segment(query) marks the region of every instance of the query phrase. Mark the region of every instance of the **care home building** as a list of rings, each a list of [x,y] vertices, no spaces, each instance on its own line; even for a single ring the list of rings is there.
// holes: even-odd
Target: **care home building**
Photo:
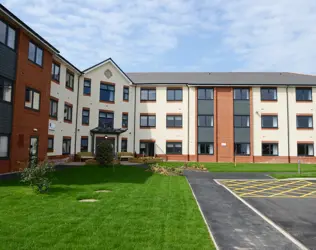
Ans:
[[[114,152],[131,152],[141,155],[162,157],[166,160],[212,162],[295,162],[299,159],[305,163],[316,163],[314,148],[316,137],[314,129],[316,104],[316,76],[291,73],[252,73],[248,72],[240,73],[190,72],[176,73],[126,73],[110,58],[82,71],[75,66],[76,62],[70,62],[60,55],[59,51],[4,7],[0,4],[0,173],[15,171],[25,166],[31,156],[43,160],[47,157],[55,162],[70,159],[79,152],[96,152],[98,143],[108,139],[113,145]]]

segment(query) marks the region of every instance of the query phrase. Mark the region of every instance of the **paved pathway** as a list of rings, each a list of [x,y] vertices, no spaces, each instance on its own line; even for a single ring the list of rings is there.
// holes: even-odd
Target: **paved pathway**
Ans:
[[[249,179],[270,178],[263,174],[234,173],[230,174],[200,173],[202,172],[185,171],[186,176],[198,201],[205,218],[214,237],[219,249],[270,249],[282,249],[286,250],[299,249],[291,241],[273,227],[221,186],[216,183],[213,179]]]

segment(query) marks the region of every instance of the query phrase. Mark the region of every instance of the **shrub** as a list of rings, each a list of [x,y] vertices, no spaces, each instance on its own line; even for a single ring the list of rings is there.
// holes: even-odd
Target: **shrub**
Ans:
[[[21,177],[21,182],[25,183],[31,186],[36,192],[43,193],[47,192],[52,182],[52,174],[55,170],[52,164],[48,163],[47,161],[37,164],[33,162],[26,168],[22,170]]]
[[[170,176],[183,175],[183,168],[167,168],[159,166],[159,165],[157,162],[156,164],[152,164],[149,169],[149,171],[163,175]]]
[[[108,141],[104,140],[106,141],[102,141],[97,147],[97,149],[96,160],[102,165],[107,165],[112,163],[114,158],[112,144]]]

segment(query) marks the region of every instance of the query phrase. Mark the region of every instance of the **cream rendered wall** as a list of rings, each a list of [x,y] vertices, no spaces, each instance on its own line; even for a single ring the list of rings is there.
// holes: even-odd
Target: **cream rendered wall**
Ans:
[[[189,154],[191,155],[195,155],[196,151],[196,132],[197,128],[196,121],[197,116],[196,109],[196,100],[197,102],[196,93],[197,88],[195,87],[190,87],[189,90],[190,91],[189,96],[189,140]]]
[[[293,87],[289,87],[289,99],[290,113],[289,118],[290,118],[289,122],[290,126],[290,156],[297,156],[297,141],[305,141],[312,142],[316,143],[316,135],[314,129],[310,130],[298,130],[296,127],[296,114],[313,114],[313,128],[316,124],[316,115],[315,111],[316,105],[316,88],[312,88],[312,102],[296,102],[296,89]]]
[[[127,152],[133,152],[133,142],[134,120],[134,87],[114,65],[110,61],[105,64],[85,74],[80,78],[79,95],[78,120],[77,147],[77,151],[80,152],[81,136],[89,136],[88,147],[88,151],[91,151],[91,139],[90,130],[98,126],[99,109],[114,111],[114,128],[122,128],[122,112],[128,112],[128,131],[121,134],[119,138],[126,137],[128,138],[128,145]],[[100,102],[100,81],[115,83],[115,104],[103,103]],[[89,126],[82,126],[82,111],[83,107],[90,108],[90,115]],[[91,96],[83,96],[83,88],[84,78],[91,78]],[[123,86],[129,86],[129,102],[123,102]],[[103,74],[108,68],[113,74],[110,80]],[[121,139],[119,139],[119,152],[121,149]],[[116,137],[116,135],[107,135],[110,137]]]
[[[279,156],[288,156],[288,151],[287,144],[288,146],[287,137],[287,113],[286,102],[287,104],[286,95],[286,87],[277,87],[277,94],[278,102],[262,102],[261,100],[260,87],[252,87],[253,95],[253,124],[254,156],[262,156],[262,141],[279,141]],[[265,113],[278,113],[278,129],[261,129],[261,115]]]
[[[140,102],[140,89],[146,86],[137,86],[136,91],[136,122],[135,149],[137,153],[139,153],[140,147],[140,140],[145,140],[152,139],[156,141],[155,146],[155,154],[166,154],[166,140],[182,140],[182,154],[188,154],[188,90],[186,85],[182,85],[183,89],[183,102],[167,102],[167,86],[152,85],[148,85],[148,87],[156,87],[156,102]],[[140,113],[156,113],[156,128],[148,129],[140,129]],[[167,113],[177,113],[182,114],[182,119],[183,127],[179,129],[171,128],[166,128],[166,117]],[[195,132],[190,134],[190,149],[194,147]],[[194,90],[190,89],[190,103],[195,105]],[[195,123],[190,119],[190,131],[195,131]],[[191,108],[189,117],[194,116],[195,109]],[[176,87],[173,85],[168,85],[168,87]],[[175,85],[179,88],[181,86]]]
[[[49,122],[55,124],[55,130],[50,130],[49,128],[48,135],[54,135],[54,152],[48,152],[48,156],[62,155],[62,148],[63,136],[71,136],[71,154],[74,154],[75,136],[76,114],[77,98],[78,84],[78,80],[79,74],[68,66],[68,70],[74,73],[74,91],[68,90],[66,87],[66,72],[67,68],[66,64],[59,60],[55,58],[54,60],[60,63],[60,84],[54,83],[56,82],[51,81],[51,89],[50,94],[51,96],[59,99],[58,104],[58,121],[49,119]],[[71,103],[73,105],[72,118],[72,123],[70,124],[64,122],[64,106],[65,102]]]

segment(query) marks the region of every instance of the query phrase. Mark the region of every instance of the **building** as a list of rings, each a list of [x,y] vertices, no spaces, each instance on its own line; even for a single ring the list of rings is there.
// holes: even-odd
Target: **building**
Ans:
[[[66,161],[80,151],[96,152],[98,143],[103,140],[111,140],[115,152],[126,151],[141,155],[158,156],[168,160],[211,162],[294,162],[315,163],[314,145],[316,140],[313,123],[315,124],[316,76],[291,73],[209,73],[125,73],[112,59],[108,59],[87,69],[82,71],[59,54],[58,50],[51,45],[4,7],[0,4],[0,173],[15,171],[26,166],[28,160],[32,157],[42,160],[46,157],[53,161]]]

